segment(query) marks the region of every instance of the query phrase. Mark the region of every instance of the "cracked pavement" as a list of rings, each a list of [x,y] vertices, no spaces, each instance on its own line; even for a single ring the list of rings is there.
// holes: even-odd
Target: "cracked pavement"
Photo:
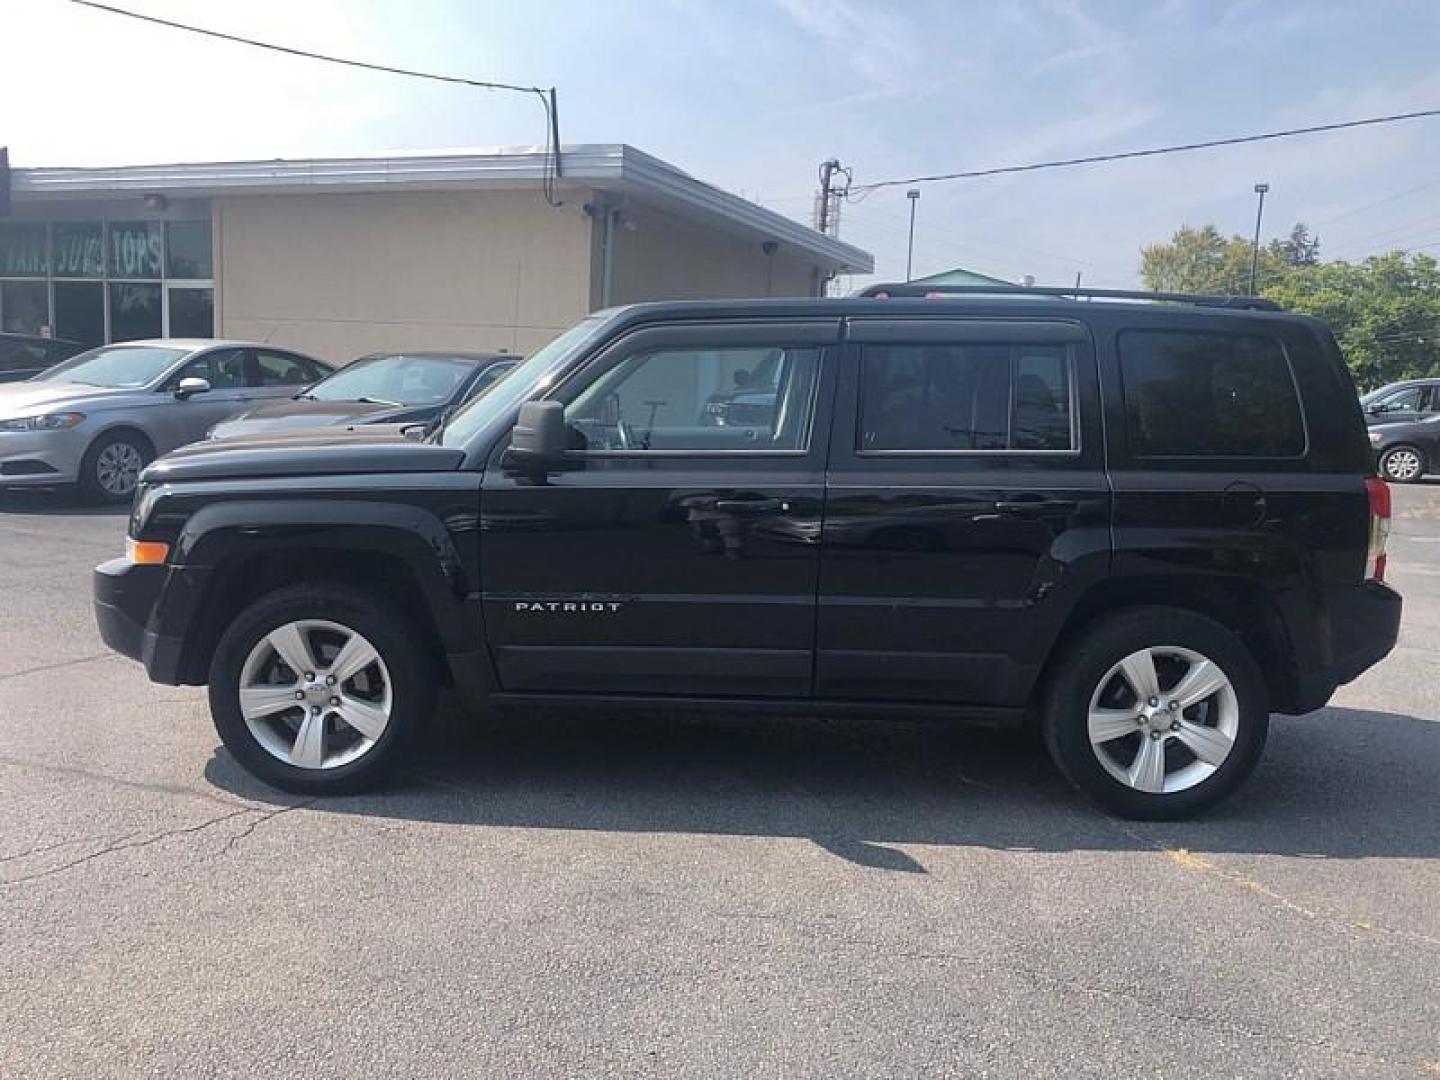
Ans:
[[[475,726],[449,710],[401,784],[372,796],[305,802],[258,786],[217,747],[201,689],[150,686],[137,665],[103,652],[89,615],[89,567],[120,549],[125,515],[75,510],[49,495],[0,496],[0,1075],[7,1077],[601,1075],[1386,1077],[1440,1075],[1440,694],[1430,658],[1440,635],[1440,484],[1398,490],[1390,574],[1408,600],[1399,650],[1311,718],[1276,718],[1266,756],[1249,787],[1202,822],[1146,825],[1108,819],[1068,792],[1039,751],[1018,738],[945,727],[860,721],[510,717]]]

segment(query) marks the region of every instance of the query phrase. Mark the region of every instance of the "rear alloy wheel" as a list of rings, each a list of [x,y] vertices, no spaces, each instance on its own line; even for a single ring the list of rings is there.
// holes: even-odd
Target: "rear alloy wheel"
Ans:
[[[1047,742],[1057,764],[1071,781],[1108,808],[1128,817],[1159,819],[1185,817],[1219,801],[1241,783],[1257,763],[1268,727],[1268,696],[1256,665],[1244,645],[1225,628],[1200,615],[1179,609],[1141,608],[1103,620],[1087,632],[1083,643],[1062,659],[1050,687],[1045,718]]]
[[[1420,451],[1412,447],[1403,445],[1390,448],[1382,454],[1379,464],[1380,472],[1387,481],[1402,483],[1412,483],[1417,481],[1424,475],[1426,463]]]
[[[278,788],[308,794],[350,793],[375,785],[399,762],[415,728],[430,715],[435,693],[434,665],[420,647],[421,640],[402,613],[366,594],[340,586],[314,585],[275,592],[242,612],[220,640],[210,671],[210,701],[216,728],[227,749],[251,773]]]
[[[81,464],[80,486],[85,497],[91,502],[125,503],[133,497],[141,472],[151,459],[150,448],[133,435],[120,433],[111,435],[102,435],[88,450]]]
[[[1099,680],[1088,709],[1087,724],[1091,747],[1102,766],[1115,780],[1139,792],[1162,794],[1188,790],[1213,775],[1233,750],[1239,722],[1239,708],[1234,688],[1220,666],[1197,652],[1173,645],[1141,649],[1119,661]]]

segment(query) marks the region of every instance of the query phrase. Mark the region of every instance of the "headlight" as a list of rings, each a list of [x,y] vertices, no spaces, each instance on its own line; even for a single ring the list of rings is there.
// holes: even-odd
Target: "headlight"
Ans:
[[[0,431],[18,432],[31,431],[58,430],[74,428],[85,420],[84,414],[72,412],[0,420]]]
[[[1368,432],[1369,441],[1373,444],[1377,444],[1381,442],[1383,437],[1383,433],[1373,430]]]

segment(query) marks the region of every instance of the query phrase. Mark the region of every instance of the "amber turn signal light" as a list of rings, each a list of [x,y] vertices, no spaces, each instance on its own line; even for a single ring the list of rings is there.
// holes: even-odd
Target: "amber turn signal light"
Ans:
[[[164,563],[168,555],[169,547],[168,543],[148,541],[138,541],[127,538],[126,545],[126,558],[130,563],[140,565],[159,565]]]

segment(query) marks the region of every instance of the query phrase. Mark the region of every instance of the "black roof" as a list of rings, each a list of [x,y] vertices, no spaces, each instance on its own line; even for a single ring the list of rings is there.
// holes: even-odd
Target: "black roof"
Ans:
[[[1179,316],[1227,322],[1238,319],[1314,323],[1310,317],[1277,309],[1269,301],[1251,306],[1198,302],[1206,298],[1164,303],[1164,294],[1127,293],[1125,299],[1077,299],[1046,290],[1017,288],[957,294],[907,295],[881,297],[860,295],[834,298],[787,298],[696,300],[641,303],[614,308],[601,313],[625,324],[660,318],[750,318],[767,315],[777,318],[836,318],[893,315],[897,317],[959,315],[992,318],[1038,317],[1091,320],[1119,316],[1127,320],[1163,323]]]

